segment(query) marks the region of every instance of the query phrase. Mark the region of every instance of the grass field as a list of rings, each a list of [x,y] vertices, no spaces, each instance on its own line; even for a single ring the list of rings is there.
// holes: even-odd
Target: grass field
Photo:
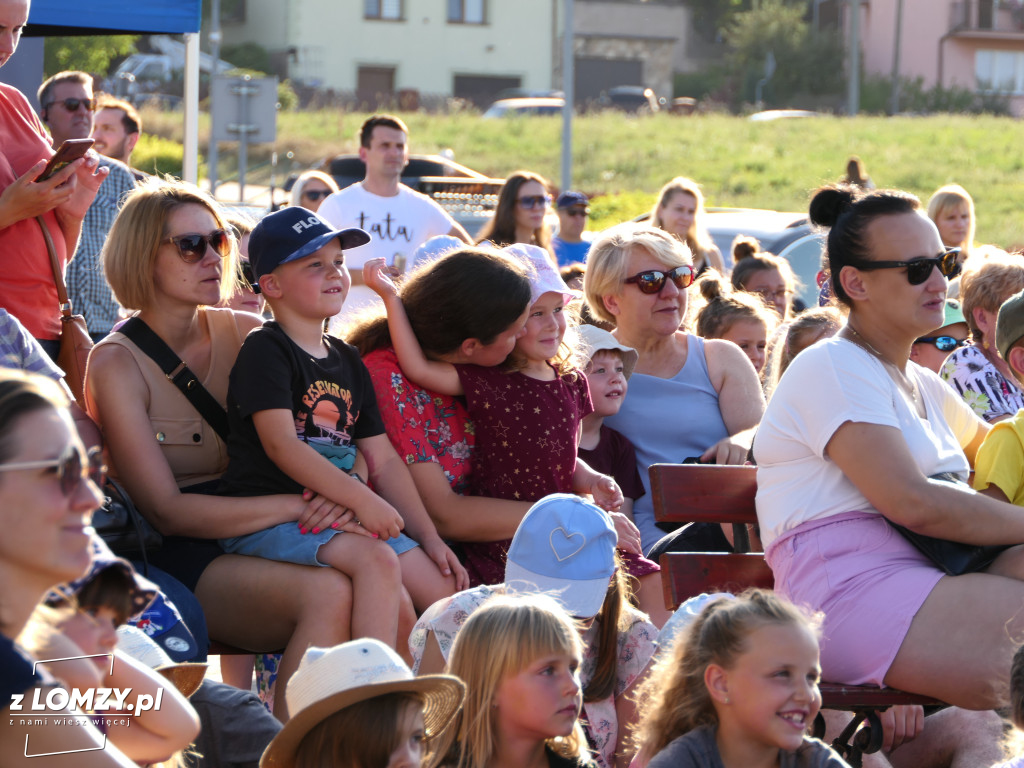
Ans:
[[[636,118],[609,113],[576,117],[573,129],[573,186],[595,197],[591,227],[597,229],[649,209],[661,184],[676,175],[689,175],[701,183],[709,205],[804,210],[811,190],[842,175],[848,155],[859,154],[877,185],[907,189],[921,197],[923,204],[938,185],[954,182],[965,186],[976,200],[978,240],[1006,246],[1024,245],[1024,123],[1011,118],[944,115],[925,117],[826,117],[758,123],[726,115],[673,116],[665,114]],[[524,118],[484,121],[475,112],[438,115],[411,113],[401,115],[410,126],[412,151],[424,154],[451,147],[458,162],[498,178],[525,167],[559,183],[561,121],[556,118]],[[295,169],[307,168],[333,154],[356,151],[355,135],[366,114],[323,111],[279,114],[277,150],[280,156],[292,151]],[[180,141],[180,113],[146,113],[146,130]],[[267,160],[271,146],[250,147],[250,167]],[[222,144],[222,176],[233,171],[234,149]],[[265,180],[268,170],[250,170],[250,182]]]

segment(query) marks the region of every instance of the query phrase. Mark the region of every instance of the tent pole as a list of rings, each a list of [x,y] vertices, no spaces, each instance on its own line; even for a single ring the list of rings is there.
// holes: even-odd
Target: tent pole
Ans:
[[[196,33],[185,33],[186,51],[184,101],[184,141],[183,178],[187,183],[198,184],[198,134],[200,35]]]

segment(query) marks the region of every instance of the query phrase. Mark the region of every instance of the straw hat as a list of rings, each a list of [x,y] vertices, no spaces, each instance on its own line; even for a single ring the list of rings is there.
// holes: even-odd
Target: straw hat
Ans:
[[[430,675],[415,677],[396,652],[378,640],[368,638],[342,644],[328,649],[313,647],[308,649],[287,686],[286,695],[290,718],[267,748],[260,761],[260,768],[291,768],[297,748],[306,734],[328,716],[358,702],[393,692],[410,692],[420,694],[424,701],[424,726],[428,737],[436,736],[444,729],[463,704],[465,685],[456,677],[445,675]]]

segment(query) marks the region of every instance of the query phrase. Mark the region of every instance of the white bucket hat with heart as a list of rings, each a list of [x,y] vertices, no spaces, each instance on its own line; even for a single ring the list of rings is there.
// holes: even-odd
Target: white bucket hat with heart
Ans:
[[[613,523],[605,511],[573,494],[552,494],[541,499],[530,508],[517,529],[508,551],[504,581],[511,591],[523,593],[548,592],[575,618],[590,618],[598,613],[606,596],[611,578],[615,572],[615,552],[617,536]]]

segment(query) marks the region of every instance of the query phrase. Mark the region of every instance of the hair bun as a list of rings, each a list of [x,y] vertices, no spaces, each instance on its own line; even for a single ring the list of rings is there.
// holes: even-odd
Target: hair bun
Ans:
[[[732,252],[734,263],[746,258],[753,256],[760,252],[760,245],[758,240],[753,237],[740,234],[735,237],[732,244]]]
[[[856,201],[857,197],[855,188],[847,185],[830,185],[819,189],[812,198],[809,207],[809,217],[814,225],[831,228],[842,214],[851,208]]]
[[[718,299],[723,298],[727,291],[726,284],[723,276],[714,269],[709,269],[697,282],[697,288],[704,300],[709,303]]]

